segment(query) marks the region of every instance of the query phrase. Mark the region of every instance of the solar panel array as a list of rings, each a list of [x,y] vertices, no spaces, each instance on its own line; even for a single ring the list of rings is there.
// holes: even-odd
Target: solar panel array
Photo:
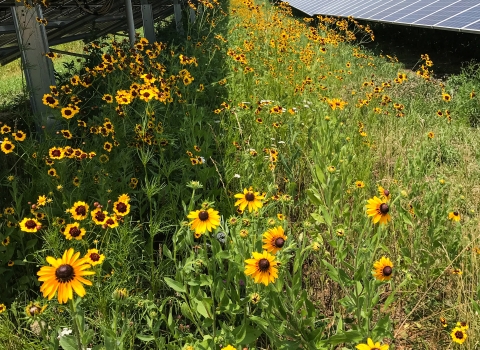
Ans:
[[[363,0],[359,1],[337,0],[289,0],[288,3],[293,7],[311,16],[316,15],[322,15],[344,17],[350,16],[359,19],[423,27],[433,27],[441,29],[462,31],[467,32],[480,33],[480,0]]]
[[[45,28],[50,46],[72,41],[85,39],[90,40],[112,33],[127,30],[127,23],[124,0],[115,0],[107,12],[100,15],[95,15],[87,12],[78,6],[79,1],[71,0],[62,1],[52,1],[50,6],[42,9],[44,17],[48,22]],[[6,64],[20,57],[20,53],[11,10],[11,6],[15,6],[15,1],[9,0],[0,0],[0,64]],[[154,19],[164,18],[173,13],[173,0],[150,0]],[[141,0],[132,0],[135,25],[136,29],[142,26]],[[80,3],[87,3],[91,13],[105,8],[106,0],[84,0]]]

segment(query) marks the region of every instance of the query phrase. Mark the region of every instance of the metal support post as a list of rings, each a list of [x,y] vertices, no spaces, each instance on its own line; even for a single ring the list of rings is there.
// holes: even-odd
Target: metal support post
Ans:
[[[36,18],[43,18],[42,10],[39,4],[29,9],[17,2],[11,9],[18,42],[21,53],[22,63],[30,96],[31,106],[34,114],[41,117],[37,119],[36,123],[37,131],[40,132],[43,126],[51,129],[55,123],[50,112],[50,108],[44,105],[42,101],[44,94],[50,93],[50,86],[55,85],[55,81],[53,65],[50,58],[46,57],[45,54],[50,51],[44,26],[37,22]]]
[[[141,8],[143,24],[144,34],[145,38],[151,43],[155,42],[156,40],[154,25],[153,14],[152,9],[152,5],[148,4],[148,0],[141,0]]]
[[[182,20],[182,11],[181,6],[179,2],[179,0],[173,0],[174,12],[176,25],[176,29],[179,34],[183,35],[184,33],[183,25]]]
[[[131,0],[125,0],[126,11],[127,23],[128,30],[130,42],[131,47],[133,47],[135,43],[136,39],[135,27],[134,20],[132,4]]]

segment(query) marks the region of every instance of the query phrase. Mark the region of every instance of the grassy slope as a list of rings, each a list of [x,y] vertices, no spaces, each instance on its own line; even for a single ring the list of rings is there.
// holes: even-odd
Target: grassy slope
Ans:
[[[230,98],[236,103],[243,101],[273,100],[274,105],[298,109],[296,122],[289,115],[262,114],[264,125],[255,124],[253,113],[238,112],[244,138],[254,148],[269,147],[268,135],[289,141],[290,149],[282,161],[292,166],[298,165],[299,159],[292,156],[298,144],[308,147],[301,135],[307,135],[302,126],[313,128],[313,136],[330,152],[311,154],[311,161],[324,165],[332,164],[340,168],[343,156],[349,155],[352,160],[346,167],[348,180],[342,183],[341,191],[351,191],[354,180],[362,180],[366,184],[364,200],[377,194],[377,185],[388,188],[397,199],[392,222],[380,253],[390,256],[397,267],[396,284],[408,280],[398,293],[393,307],[389,310],[398,346],[433,349],[443,347],[450,343],[450,336],[440,325],[439,316],[446,317],[450,328],[457,321],[467,321],[474,330],[477,326],[470,299],[478,286],[477,272],[476,241],[478,235],[480,131],[469,126],[470,110],[464,106],[471,104],[469,92],[457,85],[447,85],[443,91],[454,97],[450,103],[443,100],[441,83],[432,78],[425,80],[388,57],[374,57],[332,35],[322,46],[328,50],[325,55],[319,52],[319,43],[305,39],[309,29],[301,19],[289,19],[263,8],[246,10],[240,1],[232,1],[235,14],[228,45],[236,54],[245,53],[249,65],[255,68],[254,78],[242,73],[245,65],[234,64],[233,81],[230,86]],[[318,260],[311,270],[310,289],[327,313],[341,310],[338,300],[345,294],[318,273]],[[353,221],[347,222],[341,217],[336,217],[332,226],[318,225],[319,237],[313,239],[327,240],[336,224],[346,228],[345,244],[354,248],[369,242],[360,241],[362,226]],[[288,166],[278,165],[275,178],[277,185],[286,191],[281,175],[287,177],[294,187],[300,188],[304,179],[309,180],[304,168],[289,173]],[[343,110],[329,108],[324,98],[339,98],[348,103]],[[453,211],[461,212],[461,226],[448,222],[447,215]],[[327,243],[324,248],[334,256],[326,255],[329,261],[335,261],[335,249]],[[409,77],[400,84],[393,82],[399,72]],[[284,32],[288,37],[285,51],[279,48]],[[252,169],[248,176],[253,179],[262,176]],[[462,269],[463,277],[452,274],[453,268]],[[384,94],[392,101],[384,105],[380,102]],[[281,129],[272,128],[272,122],[282,122]],[[382,83],[389,85],[376,94],[374,87],[382,87]],[[361,201],[356,200],[356,210],[363,211]],[[394,106],[395,102],[404,106],[400,113]],[[347,136],[354,147],[344,146]],[[358,100],[368,100],[368,105],[360,106]],[[473,340],[466,343],[468,348],[474,347]],[[446,118],[446,110],[450,111],[452,119]],[[443,117],[437,116],[437,110],[442,110]],[[429,132],[435,133],[433,139],[427,136]],[[306,83],[307,77],[313,79],[313,83]],[[336,197],[341,203],[347,198]]]
[[[21,66],[21,60],[18,59],[8,64],[0,67],[0,76],[2,76],[0,83],[0,105],[1,105],[10,101],[22,93],[25,87],[25,83]],[[84,45],[82,41],[73,42],[59,45],[53,47],[59,50],[67,51],[77,53],[82,53]],[[62,63],[67,63],[72,61],[76,61],[77,57],[63,55],[53,61],[55,70],[60,73],[64,73],[66,70]]]

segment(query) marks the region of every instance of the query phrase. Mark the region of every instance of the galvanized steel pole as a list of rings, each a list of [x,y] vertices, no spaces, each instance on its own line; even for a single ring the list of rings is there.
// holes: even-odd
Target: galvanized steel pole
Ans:
[[[125,0],[126,11],[127,23],[128,30],[131,48],[135,43],[136,39],[135,30],[135,26],[134,21],[132,4],[131,0]]]

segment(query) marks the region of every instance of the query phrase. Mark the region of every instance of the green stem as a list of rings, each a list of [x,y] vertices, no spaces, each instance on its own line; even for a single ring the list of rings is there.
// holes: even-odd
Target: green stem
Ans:
[[[82,339],[81,341],[82,336],[80,326],[78,323],[78,321],[76,313],[76,309],[73,298],[70,301],[70,306],[74,323],[73,322],[75,336],[77,343],[78,348],[79,350],[83,350]]]

